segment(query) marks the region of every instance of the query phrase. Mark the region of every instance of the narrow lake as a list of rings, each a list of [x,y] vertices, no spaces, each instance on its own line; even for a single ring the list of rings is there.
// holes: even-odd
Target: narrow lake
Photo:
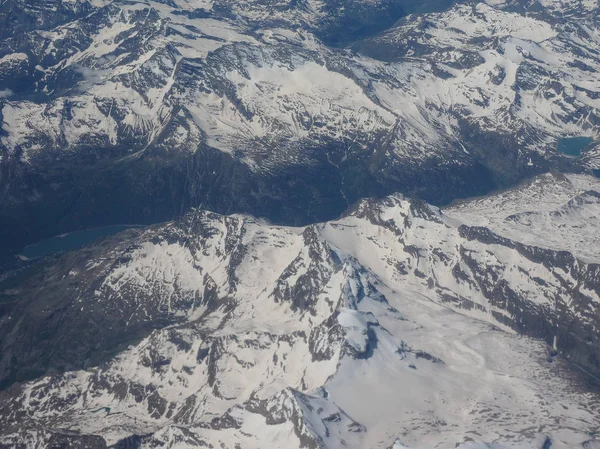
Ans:
[[[28,246],[23,249],[19,254],[31,259],[46,256],[55,253],[70,251],[81,248],[101,237],[112,235],[130,228],[141,227],[134,225],[115,225],[79,231],[54,237]]]
[[[571,137],[569,138],[564,138],[559,140],[558,145],[558,151],[570,156],[579,156],[586,147],[592,143],[593,139],[589,137]]]

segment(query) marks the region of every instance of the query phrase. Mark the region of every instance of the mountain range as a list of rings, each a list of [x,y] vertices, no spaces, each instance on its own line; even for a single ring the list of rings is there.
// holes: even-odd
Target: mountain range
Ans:
[[[596,0],[58,0],[3,0],[0,4],[0,449],[143,449],[165,448],[255,449],[600,449],[600,89],[600,3]],[[136,224],[76,250],[26,258],[23,247],[80,230]]]
[[[600,49],[597,1],[505,1],[469,2],[392,0],[347,1],[287,0],[82,1],[5,0],[0,8],[0,135],[0,220],[4,253],[18,251],[26,245],[62,233],[101,225],[153,223],[170,220],[198,205],[219,213],[249,213],[284,225],[300,225],[333,219],[362,197],[383,197],[397,191],[438,205],[512,185],[548,170],[583,172],[599,168],[595,144],[576,159],[556,150],[563,137],[598,137],[598,57]]]
[[[547,174],[508,191],[443,210],[396,194],[381,200],[363,200],[343,219],[301,227],[283,227],[244,215],[224,216],[198,209],[173,222],[117,234],[81,250],[28,263],[3,279],[0,330],[1,417],[4,424],[0,442],[18,447],[61,447],[390,448],[405,447],[596,448],[600,403],[592,381],[600,376],[599,347],[600,264],[596,236],[599,228],[600,180],[590,176]],[[15,277],[19,287],[8,288]]]

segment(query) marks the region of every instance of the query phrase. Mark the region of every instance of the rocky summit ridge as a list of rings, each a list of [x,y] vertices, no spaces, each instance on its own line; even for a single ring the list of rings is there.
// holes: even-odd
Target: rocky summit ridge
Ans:
[[[117,234],[78,251],[29,262],[11,274],[21,278],[19,289],[9,289],[10,276],[3,278],[0,325],[0,374],[4,388],[0,393],[1,443],[8,447],[69,447],[386,448],[458,447],[463,448],[596,448],[600,402],[590,385],[600,373],[599,352],[600,257],[589,218],[600,202],[600,180],[590,176],[546,174],[512,189],[442,209],[400,195],[360,202],[342,219],[302,227],[284,227],[245,215],[226,216],[195,209],[176,221]],[[586,231],[566,233],[563,222]],[[537,244],[531,244],[528,232],[535,233]],[[554,229],[564,229],[558,240]]]

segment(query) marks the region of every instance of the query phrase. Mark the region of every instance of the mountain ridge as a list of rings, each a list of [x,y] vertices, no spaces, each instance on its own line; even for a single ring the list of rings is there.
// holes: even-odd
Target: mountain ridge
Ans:
[[[4,336],[0,366],[5,380],[11,364],[47,375],[4,389],[1,413],[9,426],[1,441],[33,447],[72,432],[72,444],[101,436],[109,446],[136,440],[141,448],[164,444],[268,447],[283,439],[295,447],[375,447],[390,448],[396,439],[414,447],[468,445],[468,426],[479,425],[478,444],[496,442],[507,447],[542,447],[547,437],[555,447],[588,447],[598,405],[595,397],[568,367],[573,362],[593,373],[598,338],[595,309],[599,301],[598,265],[579,261],[566,247],[577,254],[577,240],[555,250],[533,247],[458,220],[454,208],[447,211],[397,195],[378,201],[365,199],[346,218],[300,228],[282,227],[242,215],[224,216],[197,209],[176,222],[108,237],[96,245],[40,263],[46,266],[17,292],[7,292],[18,300],[5,308],[0,323]],[[513,197],[511,204],[549,210],[600,185],[592,176],[546,175],[523,186],[485,199],[493,207]],[[459,209],[463,217],[484,211],[477,199]],[[550,430],[530,433],[529,425],[541,419]],[[480,410],[474,415],[453,416],[454,407]],[[527,201],[531,187],[541,193],[534,205]],[[463,389],[468,383],[479,385],[477,398]],[[413,388],[390,389],[392,378]],[[555,413],[571,425],[550,423]],[[500,412],[499,397],[511,397]],[[556,397],[547,403],[536,391]],[[490,418],[500,413],[512,424]],[[41,426],[51,433],[30,433]],[[76,339],[78,352],[68,350]],[[582,202],[581,207],[595,207],[593,202]],[[518,336],[517,332],[546,341]],[[566,201],[555,198],[562,191]]]

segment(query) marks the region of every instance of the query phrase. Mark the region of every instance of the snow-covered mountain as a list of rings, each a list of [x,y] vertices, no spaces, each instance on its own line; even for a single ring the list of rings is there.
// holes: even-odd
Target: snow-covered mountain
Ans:
[[[342,219],[301,227],[282,227],[244,215],[225,216],[196,209],[177,221],[142,229],[132,229],[75,252],[32,263],[4,276],[0,285],[0,375],[5,389],[0,392],[0,443],[9,447],[222,448],[510,448],[515,449],[598,448],[600,400],[584,381],[599,375],[600,249],[597,244],[600,180],[590,176],[546,174],[505,192],[459,204],[444,210],[398,195],[360,202]]]
[[[334,218],[360,198],[401,192],[438,204],[504,187],[552,168],[577,172],[600,167],[594,144],[578,159],[557,152],[558,140],[571,136],[598,138],[598,85],[600,38],[597,1],[500,1],[470,2],[395,0],[267,0],[72,1],[6,0],[0,6],[0,216],[2,247],[15,250],[38,239],[81,228],[116,223],[148,223],[171,219],[198,204],[221,213],[246,212],[285,224],[301,224]]]
[[[600,179],[591,175],[600,173],[600,3],[596,0],[60,0],[5,0],[0,3],[0,258],[44,237],[93,226],[129,223],[166,223],[124,231],[78,251],[0,266],[0,448],[155,448],[546,449],[600,449],[600,403],[596,383],[600,377]],[[558,148],[573,136],[587,144],[579,156],[564,155]]]

